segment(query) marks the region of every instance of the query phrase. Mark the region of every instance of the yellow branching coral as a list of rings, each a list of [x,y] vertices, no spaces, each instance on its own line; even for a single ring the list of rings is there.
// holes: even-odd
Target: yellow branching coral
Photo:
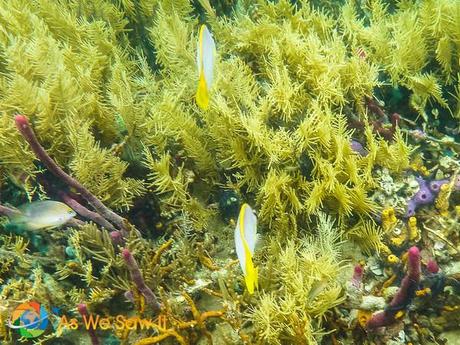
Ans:
[[[37,185],[41,167],[14,128],[13,115],[20,112],[28,115],[40,142],[60,166],[108,205],[124,212],[123,217],[139,220],[143,236],[127,236],[123,244],[137,255],[141,272],[152,289],[169,279],[167,294],[188,287],[194,292],[184,296],[195,319],[181,322],[182,327],[155,329],[160,333],[142,341],[126,332],[124,342],[157,343],[170,336],[185,344],[188,335],[210,336],[203,323],[208,316],[228,317],[225,310],[199,312],[193,301],[200,284],[190,285],[199,262],[217,273],[196,280],[209,292],[218,272],[228,305],[239,293],[223,283],[219,267],[231,268],[214,255],[228,244],[227,228],[212,217],[221,203],[221,194],[238,195],[233,199],[254,205],[263,234],[273,235],[272,250],[261,261],[261,270],[271,268],[281,281],[262,280],[263,291],[248,302],[243,295],[231,313],[244,313],[252,321],[255,336],[247,343],[320,343],[326,313],[343,299],[337,275],[342,268],[336,243],[338,235],[359,245],[364,252],[381,251],[390,263],[399,263],[382,240],[382,229],[369,218],[379,209],[370,197],[378,183],[374,173],[378,166],[397,176],[409,167],[411,150],[401,130],[393,128],[385,138],[376,133],[374,114],[366,101],[396,86],[410,93],[408,104],[426,119],[444,109],[446,115],[460,116],[459,57],[459,2],[455,0],[397,1],[372,0],[360,7],[360,1],[330,2],[325,10],[318,10],[314,1],[199,1],[207,13],[198,10],[197,1],[183,0],[35,0],[3,0],[0,5],[0,187],[20,188],[21,196],[14,200],[53,197],[55,193]],[[31,267],[33,261],[46,262],[26,252],[26,241],[2,238],[0,280],[3,284],[0,299],[26,299],[28,290],[38,297],[55,290],[54,299],[73,305],[83,300],[98,307],[131,288],[115,243],[118,236],[90,223],[75,222],[79,227],[63,234],[45,232],[63,259],[55,263],[54,277],[48,276],[49,267]],[[194,96],[198,80],[196,61],[198,28],[204,20],[216,42],[213,96],[205,113],[197,106]],[[406,232],[387,234],[389,247],[400,247],[420,236],[415,222],[410,218]],[[435,205],[444,214],[447,210],[450,191],[443,185]],[[161,229],[164,236],[181,236],[155,250],[157,234],[143,230]],[[382,216],[384,231],[396,230],[394,211]],[[81,286],[64,291],[56,279],[62,280],[79,278]],[[196,248],[196,238],[216,244],[215,252]],[[10,279],[11,274],[28,277],[32,271],[37,283],[33,284],[26,278]],[[356,152],[353,139],[362,143],[365,153]],[[137,309],[146,312],[142,299],[135,297]],[[225,4],[231,10],[221,14],[215,6]],[[254,303],[248,313],[241,301]],[[383,131],[390,125],[380,118]],[[335,229],[332,218],[341,226]]]
[[[15,130],[13,121],[7,114],[4,113],[0,115],[0,173],[1,179],[8,177],[11,180],[17,185],[22,187],[30,195],[33,191],[33,187],[31,184],[31,179],[35,177],[37,170],[33,163],[34,159],[33,153],[28,150],[23,142],[19,140],[18,134]],[[0,180],[0,186],[2,183]]]
[[[369,221],[362,220],[345,232],[345,236],[352,241],[358,244],[363,251],[369,254],[373,252],[378,252],[382,250],[385,253],[390,252],[388,248],[384,245],[382,241],[383,233],[380,227],[373,222]]]
[[[145,149],[145,159],[144,164],[152,171],[147,177],[148,185],[159,194],[164,196],[165,212],[171,209],[177,212],[182,211],[189,213],[193,220],[197,229],[202,229],[206,224],[211,212],[205,208],[199,200],[191,195],[187,189],[188,185],[194,181],[194,172],[185,170],[181,167],[173,173],[171,170],[171,155],[165,154],[156,161],[149,150]]]
[[[257,305],[249,312],[248,316],[254,323],[257,339],[263,343],[276,344],[281,344],[287,341],[293,344],[314,344],[319,343],[322,336],[322,321],[327,310],[342,302],[341,289],[335,280],[341,268],[339,249],[337,245],[337,231],[329,218],[321,213],[318,238],[305,238],[299,246],[291,240],[267,258],[275,264],[271,266],[276,270],[280,288],[275,292],[262,294]]]
[[[292,185],[293,180],[288,174],[284,173],[278,174],[274,171],[270,171],[264,185],[261,189],[260,195],[262,207],[260,211],[260,216],[269,219],[273,219],[277,214],[288,213],[297,214],[302,209],[302,205]],[[285,209],[286,205],[290,205],[290,209]]]
[[[142,181],[130,178],[123,179],[123,176],[128,166],[127,163],[123,162],[117,157],[113,156],[109,150],[101,149],[90,133],[88,124],[76,121],[68,124],[69,135],[68,139],[73,149],[74,153],[73,157],[69,164],[70,169],[74,172],[76,178],[103,201],[108,201],[115,207],[128,209],[132,204],[133,198],[142,195],[145,189]]]
[[[369,4],[367,16],[370,24],[365,25],[363,19],[358,14],[355,2],[349,1],[342,9],[341,19],[345,34],[354,48],[363,48],[366,52],[366,59],[386,72],[394,85],[399,84],[409,88],[413,93],[411,97],[411,106],[426,120],[425,106],[429,102],[441,107],[449,109],[441,89],[441,75],[444,83],[451,84],[457,77],[454,70],[458,71],[458,56],[453,48],[459,36],[457,23],[459,6],[458,2],[450,0],[430,1],[409,4],[403,2],[398,5],[398,10],[390,13],[388,6],[384,1],[373,1]]]
[[[399,129],[395,131],[394,139],[395,139],[394,143],[390,145],[385,140],[381,139],[379,141],[379,146],[376,153],[376,163],[381,166],[387,168],[391,171],[396,172],[400,172],[409,167],[409,155],[411,152],[411,148],[407,143],[400,130]]]

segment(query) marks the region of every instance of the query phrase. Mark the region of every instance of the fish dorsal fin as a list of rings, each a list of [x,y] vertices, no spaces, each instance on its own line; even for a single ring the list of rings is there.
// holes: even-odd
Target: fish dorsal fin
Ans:
[[[204,28],[207,26],[203,25],[200,28],[199,35],[197,43],[196,60],[196,62],[198,70],[198,74],[201,79],[201,77],[203,68],[202,55],[202,39]]]

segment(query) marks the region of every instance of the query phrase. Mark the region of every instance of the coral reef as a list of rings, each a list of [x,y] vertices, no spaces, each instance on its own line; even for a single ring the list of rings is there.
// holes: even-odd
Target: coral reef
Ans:
[[[415,291],[420,280],[420,253],[418,248],[414,246],[408,250],[408,272],[401,282],[401,285],[397,293],[396,293],[388,307],[386,307],[384,311],[373,315],[371,319],[367,322],[366,327],[371,330],[380,327],[384,327],[389,325],[395,321],[396,314],[408,306],[415,295]]]
[[[328,310],[343,302],[342,288],[336,280],[343,266],[337,232],[331,220],[324,215],[320,215],[318,238],[304,238],[298,245],[291,240],[284,245],[272,244],[268,254],[267,267],[268,272],[262,272],[261,275],[266,279],[260,283],[266,292],[261,294],[259,301],[248,314],[253,321],[256,343],[273,344],[282,344],[286,342],[290,344],[311,344],[320,342],[324,331],[322,327]]]
[[[442,343],[457,326],[460,318],[459,224],[460,214],[460,92],[459,81],[460,3],[455,0],[400,1],[178,0],[5,0],[0,3],[0,335],[1,344],[29,343],[77,344],[76,338],[88,339],[94,344],[351,344]],[[248,293],[236,257],[233,235],[240,205],[245,203],[255,210],[260,237],[252,258],[259,273],[258,288]],[[16,229],[10,223],[19,205],[49,199],[66,203],[79,215],[58,229]],[[10,318],[19,304],[36,300],[48,311],[49,328],[34,340],[21,338]],[[206,87],[206,106],[198,106],[195,95],[204,65],[199,38],[200,26],[212,40],[213,82]],[[98,315],[97,328],[75,327]]]

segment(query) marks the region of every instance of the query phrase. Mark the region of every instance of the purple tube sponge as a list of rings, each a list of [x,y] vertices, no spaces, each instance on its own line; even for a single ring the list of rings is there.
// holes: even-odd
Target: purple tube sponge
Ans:
[[[435,180],[428,182],[420,177],[415,177],[419,185],[419,189],[415,195],[408,201],[406,214],[405,217],[408,218],[414,216],[417,208],[424,205],[432,204],[434,201],[436,196],[439,192],[442,185],[450,181],[446,179],[439,180]]]
[[[385,310],[374,314],[368,322],[366,326],[368,330],[374,330],[380,327],[384,327],[390,325],[395,322],[396,314],[400,311],[406,309],[411,302],[414,296],[420,280],[421,269],[420,264],[420,251],[415,245],[408,250],[408,255],[407,264],[408,270],[405,276],[401,282],[401,286],[392,300]]]
[[[439,193],[441,186],[445,184],[450,182],[449,179],[444,179],[440,180],[434,180],[429,183],[429,187],[433,193]]]
[[[85,324],[89,324],[89,321],[87,321],[89,318],[89,313],[87,308],[87,304],[81,303],[77,305],[77,308],[80,314],[84,320]],[[96,334],[95,328],[90,327],[89,326],[87,330],[91,340],[91,344],[94,345],[100,345],[100,342]]]
[[[415,194],[413,198],[416,204],[419,205],[424,205],[429,204],[433,202],[435,198],[435,196],[431,188],[429,188],[430,185],[423,179],[419,177],[416,178],[416,179],[419,185],[419,189],[417,193]]]
[[[363,268],[361,265],[357,264],[354,268],[354,270],[351,282],[354,287],[358,289],[360,289],[362,285],[363,274],[364,272]]]
[[[126,265],[129,271],[131,278],[139,292],[143,295],[147,304],[151,305],[155,313],[156,312],[160,312],[161,306],[158,301],[156,297],[152,291],[145,283],[144,279],[137,263],[135,259],[131,253],[130,250],[126,248],[122,250],[122,255]]]
[[[351,139],[350,144],[351,147],[353,151],[363,157],[367,156],[368,154],[368,152],[360,142],[354,139]]]
[[[436,261],[432,259],[431,259],[427,261],[426,267],[427,271],[431,274],[435,274],[439,272],[439,267]]]

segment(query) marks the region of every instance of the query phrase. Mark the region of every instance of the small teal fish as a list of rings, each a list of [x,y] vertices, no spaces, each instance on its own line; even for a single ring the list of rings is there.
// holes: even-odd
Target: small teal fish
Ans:
[[[58,227],[64,224],[77,215],[68,205],[61,202],[49,200],[44,200],[42,201],[37,201],[21,205],[18,209],[20,213],[10,217],[10,224],[31,231],[47,228],[53,228]]]

